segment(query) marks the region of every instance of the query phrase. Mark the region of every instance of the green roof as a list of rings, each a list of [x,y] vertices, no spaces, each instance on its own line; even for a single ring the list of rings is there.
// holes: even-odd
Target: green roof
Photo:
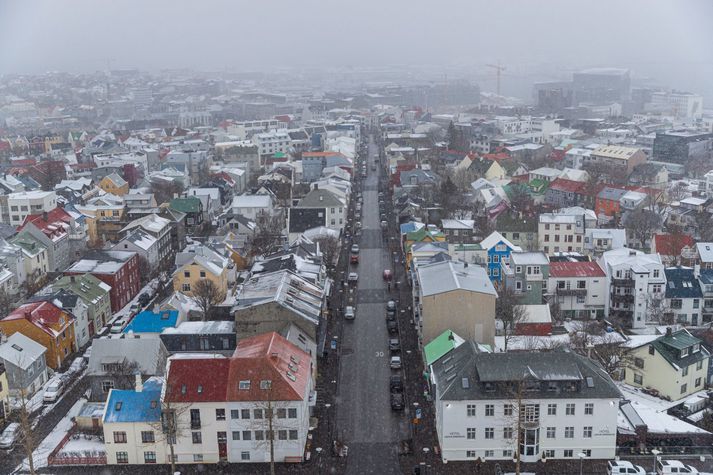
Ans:
[[[550,183],[541,179],[534,179],[528,183],[532,193],[543,194],[547,189]]]
[[[455,250],[453,251],[469,251],[482,250],[482,246],[480,244],[476,243],[470,243],[466,244],[455,244],[453,249]]]
[[[277,152],[272,156],[275,158],[284,158],[286,155],[282,152]]]
[[[83,301],[89,305],[97,303],[102,296],[108,295],[111,287],[103,282],[93,275],[88,273],[83,275],[71,276],[64,276],[52,284],[53,289],[67,289],[78,295]]]
[[[424,353],[427,365],[429,366],[455,348],[461,344],[464,340],[450,330],[447,330],[434,339],[424,347]]]
[[[664,359],[676,368],[681,368],[686,367],[701,360],[708,359],[710,355],[706,348],[700,345],[701,340],[692,336],[687,330],[683,329],[668,335],[664,335],[651,343]],[[681,357],[679,351],[685,348],[689,348],[688,355]],[[699,343],[699,351],[693,353],[692,346]]]
[[[432,232],[427,230],[426,227],[424,227],[412,232],[406,234],[406,240],[411,241],[423,241],[426,237],[430,237],[435,240],[438,237],[443,237],[444,235],[440,232]]]
[[[186,197],[182,198],[176,198],[171,200],[170,204],[170,208],[182,212],[186,213],[199,212],[201,211],[201,202],[199,198],[195,197]]]

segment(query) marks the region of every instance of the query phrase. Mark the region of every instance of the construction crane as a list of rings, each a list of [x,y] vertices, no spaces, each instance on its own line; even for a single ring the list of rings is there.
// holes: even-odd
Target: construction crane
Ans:
[[[501,90],[501,72],[507,69],[505,67],[500,65],[500,64],[495,65],[493,64],[486,64],[486,68],[487,67],[495,69],[496,73],[496,78],[497,82],[496,89],[497,95],[500,96]]]

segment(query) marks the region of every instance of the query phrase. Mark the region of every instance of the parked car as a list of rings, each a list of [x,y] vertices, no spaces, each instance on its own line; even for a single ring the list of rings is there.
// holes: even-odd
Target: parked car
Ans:
[[[13,422],[8,425],[5,429],[0,436],[0,449],[9,450],[13,448],[19,437],[21,431],[21,427],[19,423]]]
[[[386,305],[387,314],[395,315],[396,314],[397,306],[395,301],[393,300],[389,300]]]
[[[399,338],[390,338],[389,341],[389,350],[392,352],[398,352],[401,350]]]
[[[389,282],[387,281],[391,281],[393,277],[392,271],[389,269],[385,269],[383,272],[383,280]]]
[[[138,303],[143,307],[144,307],[150,302],[151,298],[151,296],[147,293],[145,292],[140,295],[138,299]]]
[[[75,373],[81,372],[87,365],[87,361],[83,358],[85,357],[80,356],[75,358],[69,368],[68,372]]]
[[[121,318],[114,321],[111,326],[110,333],[114,334],[118,334],[121,333],[124,328],[127,324],[127,321],[122,318]]]
[[[357,244],[353,244],[351,247],[351,253],[354,254],[359,254],[360,250],[359,245]]]
[[[391,405],[391,409],[396,411],[405,409],[404,408],[404,398],[403,393],[391,393],[390,400]]]
[[[390,378],[390,391],[393,393],[398,393],[403,391],[403,383],[402,379],[400,375],[392,375]]]
[[[347,306],[345,307],[344,316],[345,320],[354,320],[355,318],[355,308],[352,306]]]
[[[635,465],[628,461],[618,460],[614,461],[608,461],[608,465],[607,472],[608,475],[646,475],[646,472],[641,466]]]
[[[64,391],[65,384],[62,378],[58,377],[53,377],[47,384],[44,389],[43,402],[49,403],[56,402]]]
[[[348,281],[353,284],[356,284],[358,280],[358,274],[355,272],[350,272],[348,276]]]
[[[399,356],[392,356],[390,360],[390,368],[393,369],[400,369],[401,367],[401,357]]]
[[[372,163],[371,168],[371,170],[376,170],[377,167],[375,163]]]
[[[359,255],[357,254],[351,254],[350,257],[350,263],[355,265],[359,263]]]
[[[383,231],[384,230],[388,227],[388,222],[384,220],[382,220],[380,224],[380,225]]]
[[[656,465],[656,471],[657,475],[685,474],[699,474],[699,471],[694,467],[685,464],[677,460],[657,460]]]
[[[388,320],[387,323],[387,329],[389,334],[397,334],[398,332],[398,326],[396,321],[394,320]]]

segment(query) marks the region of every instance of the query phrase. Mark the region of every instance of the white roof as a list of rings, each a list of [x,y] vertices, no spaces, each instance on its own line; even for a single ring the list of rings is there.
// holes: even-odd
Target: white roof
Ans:
[[[499,232],[495,231],[480,242],[481,247],[486,250],[491,248],[497,244],[498,242],[502,242],[515,251],[523,251],[520,247],[513,244],[508,240],[502,236]]]
[[[532,252],[512,252],[510,256],[511,263],[517,265],[548,265],[549,261],[546,255],[542,252],[538,251]]]
[[[198,321],[181,322],[177,327],[168,327],[162,331],[163,334],[218,334],[235,333],[235,321],[208,321],[204,322]]]
[[[4,344],[0,345],[0,359],[10,363],[22,369],[26,369],[34,363],[38,358],[42,357],[47,350],[44,346],[32,340],[21,333],[17,332],[8,338]]]
[[[241,195],[234,197],[232,204],[232,208],[270,208],[271,204],[271,200],[270,195],[249,195]]]
[[[442,227],[445,229],[468,229],[472,230],[474,227],[475,220],[457,219],[442,219]]]
[[[700,242],[696,244],[697,251],[702,262],[713,262],[713,242]]]
[[[522,323],[551,323],[552,321],[549,305],[545,304],[535,304],[531,305],[524,305],[520,306],[524,309],[524,315]]]
[[[421,287],[421,293],[425,296],[438,294],[460,289],[476,292],[485,293],[492,295],[497,296],[495,289],[484,268],[477,266],[468,266],[464,263],[449,261],[420,265],[417,270]]]

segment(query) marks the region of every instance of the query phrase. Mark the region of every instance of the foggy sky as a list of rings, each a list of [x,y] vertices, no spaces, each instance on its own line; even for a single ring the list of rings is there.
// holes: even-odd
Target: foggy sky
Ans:
[[[516,71],[543,64],[565,70],[589,66],[630,67],[636,76],[655,76],[665,85],[702,92],[713,82],[713,28],[713,1],[703,0],[458,0],[321,0],[132,0],[0,0],[0,73],[39,73],[50,70],[78,72],[134,67],[147,70],[187,67],[202,70],[247,70],[302,66],[382,66],[392,64],[419,64],[473,66],[499,61]]]

